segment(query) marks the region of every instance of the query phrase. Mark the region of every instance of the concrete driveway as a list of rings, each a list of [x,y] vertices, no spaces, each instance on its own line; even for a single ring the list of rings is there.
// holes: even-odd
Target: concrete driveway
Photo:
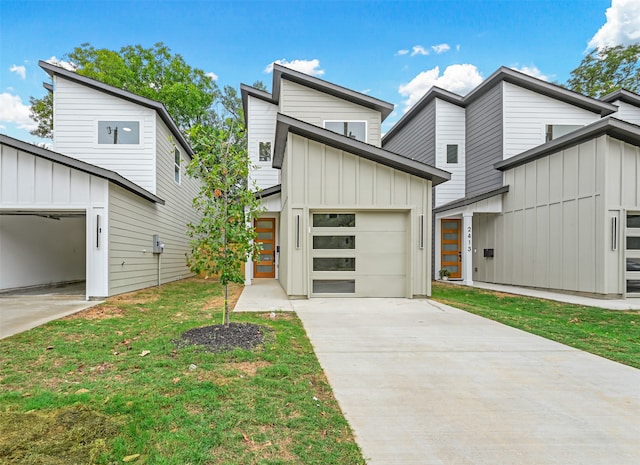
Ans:
[[[386,299],[313,299],[290,301],[305,327],[336,396],[370,465],[458,465],[467,464],[482,465],[636,465],[640,463],[640,371],[428,300]]]
[[[0,339],[16,334],[96,305],[101,301],[87,301],[84,297],[84,286],[83,284],[81,293],[78,286],[69,286],[53,288],[43,288],[7,293],[0,293]]]

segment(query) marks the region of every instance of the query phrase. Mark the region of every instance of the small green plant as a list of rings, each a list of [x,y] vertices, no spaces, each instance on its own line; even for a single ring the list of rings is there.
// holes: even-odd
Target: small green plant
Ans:
[[[439,275],[440,279],[444,279],[449,277],[450,275],[450,271],[447,269],[442,269],[440,270],[439,271]]]

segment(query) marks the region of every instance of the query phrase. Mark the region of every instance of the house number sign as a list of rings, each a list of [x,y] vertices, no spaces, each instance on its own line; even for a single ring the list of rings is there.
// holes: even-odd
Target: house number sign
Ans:
[[[469,226],[467,228],[467,251],[470,253],[472,250],[472,228],[473,227]]]

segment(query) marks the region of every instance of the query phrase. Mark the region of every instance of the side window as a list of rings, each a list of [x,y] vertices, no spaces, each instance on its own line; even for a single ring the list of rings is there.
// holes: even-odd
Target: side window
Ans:
[[[111,121],[98,121],[98,144],[109,144],[113,145],[130,144],[140,144],[140,123],[137,121]]]
[[[454,164],[458,163],[458,146],[459,145],[456,144],[452,145],[447,145],[446,147],[446,151],[447,163],[450,164]]]
[[[325,121],[324,124],[325,129],[335,132],[359,141],[366,142],[366,121]]]
[[[176,147],[174,150],[174,179],[176,183],[180,184],[181,180],[181,173],[180,169],[181,165],[181,155],[178,149]]]
[[[271,142],[259,142],[259,161],[266,162],[271,161]]]
[[[584,126],[580,125],[564,125],[558,124],[554,125],[550,124],[546,125],[545,138],[545,143],[558,138],[578,129]]]

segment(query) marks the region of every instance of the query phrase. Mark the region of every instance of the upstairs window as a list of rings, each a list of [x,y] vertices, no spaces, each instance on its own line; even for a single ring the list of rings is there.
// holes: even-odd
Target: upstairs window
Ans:
[[[447,145],[446,147],[446,151],[447,163],[450,164],[457,164],[458,162],[458,146],[459,145],[456,144],[452,145]]]
[[[546,125],[545,143],[558,138],[578,129],[584,127],[581,125],[567,125],[558,124],[554,125]]]
[[[325,121],[324,124],[325,129],[335,132],[359,141],[366,142],[366,121]]]
[[[137,121],[98,121],[98,144],[122,145],[125,144],[140,144],[140,123]]]
[[[264,162],[266,162],[271,161],[271,142],[259,142],[259,161]]]
[[[174,179],[177,184],[180,184],[181,180],[181,173],[180,169],[181,165],[181,155],[178,149],[176,147],[174,150]]]

